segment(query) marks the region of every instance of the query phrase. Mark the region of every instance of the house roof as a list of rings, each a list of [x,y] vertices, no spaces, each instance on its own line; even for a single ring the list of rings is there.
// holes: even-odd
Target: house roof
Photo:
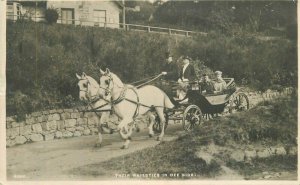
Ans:
[[[37,6],[46,6],[47,0],[7,0],[7,2],[16,2],[21,3],[25,5],[34,5],[34,7],[36,2],[37,2]],[[121,10],[124,6],[122,2],[120,1],[109,1],[115,3]]]
[[[23,4],[21,5],[30,6],[35,6],[42,7],[46,7],[46,2],[47,1],[43,0],[27,1],[29,0],[25,1],[27,0],[7,0],[7,3],[11,2],[9,3],[15,2]]]
[[[118,8],[123,8],[124,6],[122,2],[118,1],[112,1],[115,3],[120,7]]]

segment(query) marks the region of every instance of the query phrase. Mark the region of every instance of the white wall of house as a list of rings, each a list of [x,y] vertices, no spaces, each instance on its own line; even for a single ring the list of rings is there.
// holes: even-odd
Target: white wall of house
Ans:
[[[9,2],[8,4],[7,2],[6,9],[6,15],[7,19],[16,21],[16,20],[20,18],[22,10],[22,6],[18,3],[14,2]]]
[[[121,10],[115,2],[103,1],[93,1],[95,2],[87,1],[47,1],[47,8],[54,8],[58,10],[59,14],[59,18],[58,23],[71,24],[79,25],[94,26],[104,27],[105,26],[112,28],[119,28],[119,15]],[[70,20],[66,20],[66,18],[69,19]]]

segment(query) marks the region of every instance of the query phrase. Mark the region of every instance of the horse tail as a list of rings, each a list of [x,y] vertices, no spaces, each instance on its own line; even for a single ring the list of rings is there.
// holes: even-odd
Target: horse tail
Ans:
[[[167,95],[165,93],[164,98],[164,107],[171,109],[175,107],[174,106],[173,104]]]

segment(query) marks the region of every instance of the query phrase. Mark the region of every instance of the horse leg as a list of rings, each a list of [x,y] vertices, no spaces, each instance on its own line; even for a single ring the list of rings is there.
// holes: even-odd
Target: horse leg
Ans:
[[[125,142],[121,148],[122,149],[127,149],[130,143],[131,139],[132,130],[132,126],[127,125],[133,121],[132,119],[123,119],[118,126],[119,132],[121,136],[125,141]],[[124,133],[125,132],[127,133]]]
[[[148,114],[150,120],[148,128],[149,130],[149,137],[153,137],[154,133],[153,128],[153,126],[155,122],[155,115],[151,112],[150,111],[146,114]]]
[[[128,132],[127,135],[127,139],[126,137],[125,142],[121,148],[122,149],[128,149],[129,145],[131,141],[131,136],[133,127],[131,126],[129,126]]]
[[[96,144],[95,143],[95,147],[101,147],[103,139],[102,134],[104,133],[108,133],[112,134],[112,129],[109,128],[104,126],[108,121],[110,113],[108,112],[103,112],[101,115],[100,120],[100,124],[98,126],[98,140]]]
[[[157,106],[156,111],[160,119],[161,125],[161,133],[157,139],[159,141],[161,141],[164,135],[165,121],[166,121],[164,115],[163,108],[159,107],[158,108]]]
[[[103,139],[102,137],[102,133],[103,131],[101,126],[99,126],[98,129],[98,139],[96,145],[95,143],[95,147],[101,147]]]

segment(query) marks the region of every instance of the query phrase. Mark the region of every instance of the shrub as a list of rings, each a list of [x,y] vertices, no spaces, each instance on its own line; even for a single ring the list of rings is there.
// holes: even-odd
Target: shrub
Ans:
[[[75,27],[66,25],[54,24],[50,25],[34,23],[7,23],[7,75],[8,113],[12,115],[21,112],[14,101],[14,94],[19,91],[29,99],[31,105],[28,110],[36,111],[56,107],[69,107],[78,101],[78,93],[76,73],[84,72],[98,80],[99,76],[99,68],[105,69],[107,67],[121,78],[123,82],[128,83],[146,78],[160,73],[164,62],[165,52],[171,50],[175,60],[182,55],[190,56],[199,76],[205,73],[212,74],[212,71],[219,70],[223,72],[224,77],[233,77],[238,82],[253,86],[261,90],[265,90],[271,87],[297,86],[297,44],[281,39],[274,41],[261,41],[255,38],[240,34],[234,37],[223,35],[217,32],[210,33],[206,36],[195,36],[191,38],[181,37],[173,37],[153,33],[131,32],[126,32],[118,30],[96,28],[92,27]],[[24,106],[29,101],[22,99]],[[37,30],[37,34],[32,32],[33,28]]]
[[[25,94],[24,94],[20,91],[16,91],[12,96],[7,98],[7,111],[9,116],[11,116],[11,112],[15,113],[17,116],[17,121],[20,121],[25,119],[27,113],[29,113],[33,110],[33,106],[32,106],[30,97],[29,97]]]
[[[49,9],[45,10],[45,17],[46,21],[50,24],[56,23],[58,19],[59,16],[57,10],[53,8],[47,8]]]

